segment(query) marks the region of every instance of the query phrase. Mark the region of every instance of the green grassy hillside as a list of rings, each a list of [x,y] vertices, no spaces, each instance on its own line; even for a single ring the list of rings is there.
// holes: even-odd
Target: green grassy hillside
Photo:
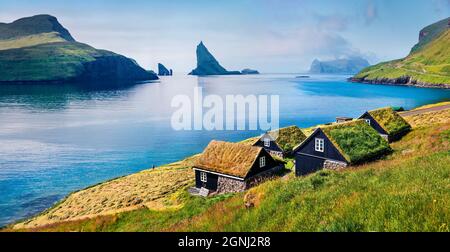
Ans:
[[[126,80],[152,80],[157,79],[156,75],[143,69],[131,59],[108,51],[96,49],[88,45],[76,42],[65,28],[54,17],[46,15],[40,15],[21,19],[9,24],[0,23],[0,82],[15,83],[52,81],[58,82],[67,81],[80,81],[93,80],[97,81]]]
[[[19,48],[28,47],[43,44],[53,43],[60,42],[66,42],[66,40],[65,40],[58,35],[60,34],[55,32],[51,32],[49,33],[45,33],[33,35],[26,36],[18,38],[2,40],[0,40],[0,50],[5,50]]]
[[[422,29],[419,34],[419,42],[412,48],[411,53],[415,52],[421,49],[426,45],[431,42],[439,36],[445,31],[448,29],[450,22],[450,17],[430,25]]]
[[[75,41],[67,29],[66,29],[58,22],[57,18],[49,15],[37,15],[29,17],[22,18],[15,21],[11,23],[0,23],[0,40],[5,40],[24,37],[32,35],[54,32],[58,33],[59,36],[66,41],[70,41],[71,42]]]
[[[450,38],[450,31],[447,27],[443,30],[439,29],[434,32],[434,36],[429,35],[427,39],[418,44],[406,58],[378,64],[365,69],[353,77],[353,81],[361,82],[378,83],[406,84],[422,86],[435,86],[439,87],[450,88],[450,48],[449,44]]]
[[[76,42],[59,42],[57,43],[47,43],[34,46],[12,49],[0,51],[0,81],[7,82],[60,81],[85,80],[141,80],[152,79],[153,75],[138,66],[131,60],[123,56],[108,51],[98,50],[88,45]]]
[[[160,210],[149,208],[142,208],[127,212],[51,224],[24,230],[29,231],[443,231],[448,232],[450,223],[450,165],[450,110],[444,110],[406,118],[415,128],[401,140],[392,144],[393,153],[381,160],[339,171],[322,171],[306,177],[295,178],[293,174],[264,183],[244,193],[224,195],[206,198],[192,197],[183,189],[172,195],[182,206],[178,208],[168,208]]]

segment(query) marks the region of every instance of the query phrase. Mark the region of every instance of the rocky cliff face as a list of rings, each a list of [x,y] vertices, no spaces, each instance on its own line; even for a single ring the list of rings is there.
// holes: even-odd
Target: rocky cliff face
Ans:
[[[428,26],[422,29],[419,33],[419,42],[411,49],[411,53],[417,52],[418,51],[426,45],[431,42],[444,32],[444,31],[449,29],[450,27],[450,18],[447,18],[442,20]]]
[[[322,73],[339,74],[343,74],[356,73],[369,66],[370,65],[368,61],[360,57],[352,57],[350,58],[333,60],[331,61],[324,61],[314,60],[311,65],[310,69],[310,73]]]
[[[227,71],[224,67],[223,68],[211,53],[210,53],[203,43],[204,42],[200,42],[200,43],[197,47],[196,51],[197,59],[197,68],[191,71],[190,75],[221,75],[240,74],[240,72],[238,71]]]
[[[86,80],[99,81],[124,80],[131,81],[154,80],[159,78],[155,74],[140,67],[134,60],[118,54],[104,50],[99,50],[87,45],[75,41],[68,31],[58,22],[56,18],[48,15],[39,15],[20,19],[9,24],[0,24],[0,43],[14,43],[14,48],[6,46],[0,47],[0,83],[12,83],[45,82],[49,81],[56,82]]]
[[[109,55],[98,57],[93,61],[83,63],[83,69],[82,73],[74,78],[74,80],[87,80],[91,81],[100,80],[114,80],[137,81],[151,80],[156,78],[154,73],[147,71],[140,67],[132,60],[125,57],[121,55]]]

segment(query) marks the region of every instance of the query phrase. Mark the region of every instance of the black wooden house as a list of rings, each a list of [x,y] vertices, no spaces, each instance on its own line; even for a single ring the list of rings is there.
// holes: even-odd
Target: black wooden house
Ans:
[[[269,153],[260,147],[255,147],[247,144],[239,143],[232,143],[212,140],[202,154],[196,161],[193,168],[195,172],[196,189],[202,188],[217,193],[226,193],[243,191],[256,184],[265,178],[273,175],[278,170],[282,168],[281,164],[273,159]]]
[[[373,127],[383,138],[390,142],[400,139],[400,138],[411,130],[411,126],[395,111],[390,107],[385,107],[387,108],[382,108],[365,112],[360,118],[366,121],[366,123]]]
[[[338,169],[347,167],[349,165],[368,161],[376,158],[390,151],[389,144],[371,127],[363,120],[354,121],[331,125],[317,128],[305,141],[294,150],[295,158],[295,170],[296,176],[303,176],[321,169]]]

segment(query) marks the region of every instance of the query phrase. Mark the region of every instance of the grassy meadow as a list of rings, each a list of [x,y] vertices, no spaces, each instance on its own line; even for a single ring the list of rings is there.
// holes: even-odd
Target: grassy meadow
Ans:
[[[274,179],[243,193],[223,195],[207,198],[192,197],[187,193],[186,187],[193,185],[193,180],[185,186],[166,192],[164,198],[176,203],[177,207],[140,207],[131,210],[64,221],[42,222],[35,226],[22,224],[8,227],[5,231],[192,231],[439,231],[448,232],[450,223],[450,132],[450,110],[434,112],[407,117],[407,121],[414,125],[413,130],[399,141],[391,145],[393,152],[379,161],[363,164],[339,171],[322,171],[305,177],[297,178],[292,173],[282,178]],[[91,200],[97,199],[93,193]],[[292,166],[292,162],[287,162],[288,166]],[[167,169],[168,177],[172,173]],[[165,184],[170,188],[170,183]]]

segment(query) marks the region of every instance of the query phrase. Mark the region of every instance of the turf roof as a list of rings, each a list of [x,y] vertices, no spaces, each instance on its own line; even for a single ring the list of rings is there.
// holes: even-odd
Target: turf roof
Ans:
[[[241,143],[234,143],[212,140],[197,160],[194,166],[195,167],[206,170],[216,172],[241,178],[245,178],[259,154],[264,150],[260,147],[256,147]]]
[[[280,148],[284,151],[289,151],[293,150],[294,147],[297,146],[307,138],[306,136],[300,128],[296,126],[288,126],[290,127],[281,128],[281,129],[268,132],[269,135],[273,138]]]
[[[377,131],[370,126],[363,120],[356,120],[354,121],[348,122],[321,127],[321,128],[324,133],[349,163],[359,163],[373,159],[390,151],[391,149],[387,141],[380,136]]]
[[[396,135],[403,132],[407,131],[411,129],[411,126],[396,112],[390,107],[385,107],[387,108],[382,108],[374,110],[368,111],[368,112],[378,123],[389,135]]]

